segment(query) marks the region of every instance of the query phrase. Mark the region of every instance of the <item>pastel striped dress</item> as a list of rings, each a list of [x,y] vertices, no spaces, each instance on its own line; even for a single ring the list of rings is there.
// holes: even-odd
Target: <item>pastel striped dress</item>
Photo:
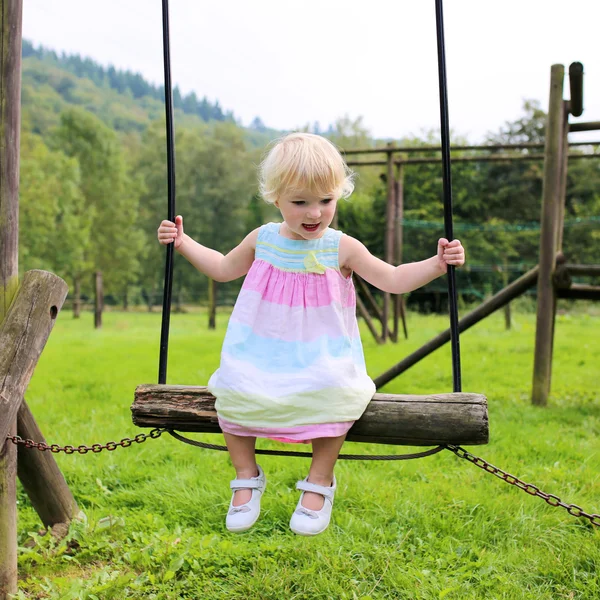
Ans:
[[[215,395],[219,424],[224,432],[242,436],[266,437],[287,442],[307,442],[311,439],[344,435],[362,414],[375,392],[374,384],[367,374],[356,317],[356,295],[351,277],[345,278],[340,271],[338,252],[342,232],[328,228],[321,238],[314,240],[292,240],[279,235],[280,223],[270,223],[259,228],[254,261],[246,277],[232,313],[223,345],[220,366],[209,380],[208,389]]]

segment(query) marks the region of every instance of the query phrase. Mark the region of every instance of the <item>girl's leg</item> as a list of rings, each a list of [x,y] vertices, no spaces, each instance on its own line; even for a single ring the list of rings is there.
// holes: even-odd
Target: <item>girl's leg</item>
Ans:
[[[238,436],[224,433],[225,440],[233,466],[236,472],[237,479],[248,479],[258,476],[258,470],[255,455],[255,447],[256,437]],[[233,506],[240,506],[250,501],[253,492],[249,489],[242,489],[235,492],[233,500]]]
[[[312,440],[313,455],[310,469],[308,477],[308,481],[315,484],[330,487],[333,482],[333,471],[341,448],[344,442],[346,435],[333,438],[320,438]],[[318,511],[322,509],[324,504],[324,498],[322,495],[310,492],[304,492],[301,505],[309,509]]]

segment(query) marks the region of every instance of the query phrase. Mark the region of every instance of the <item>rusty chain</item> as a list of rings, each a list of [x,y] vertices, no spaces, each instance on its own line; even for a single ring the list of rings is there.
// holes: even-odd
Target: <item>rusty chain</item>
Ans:
[[[565,503],[556,495],[543,492],[535,484],[528,483],[495,466],[481,458],[472,454],[460,446],[448,445],[443,446],[458,457],[466,460],[485,471],[533,496],[537,496],[553,507],[560,507],[566,510],[571,516],[587,519],[593,526],[600,527],[600,514],[588,513],[578,505]],[[61,446],[57,444],[48,445],[44,442],[36,442],[30,439],[24,439],[17,435],[13,436],[7,436],[14,444],[29,448],[56,453],[63,452],[67,454],[85,454],[89,452],[98,453],[104,450],[112,451],[119,447],[125,448],[137,443],[143,443],[149,438],[157,439],[165,432],[170,430],[162,428],[154,428],[148,434],[142,433],[138,434],[133,438],[124,438],[119,442],[110,441],[105,444],[93,444],[92,446],[80,445],[76,447],[71,445]],[[227,449],[224,447],[214,447],[214,449]],[[205,446],[212,449],[211,445]]]
[[[73,453],[86,454],[89,452],[98,453],[104,450],[113,451],[118,447],[126,448],[135,443],[143,443],[149,438],[155,439],[160,437],[167,429],[156,428],[151,430],[148,434],[142,433],[138,434],[133,438],[124,438],[119,442],[110,441],[104,444],[95,443],[92,446],[80,445],[76,447],[71,445],[61,446],[54,444],[49,445],[44,442],[39,442],[29,439],[24,439],[18,435],[12,436],[7,436],[15,445],[19,445],[28,448],[34,448],[41,451],[50,451],[54,453],[64,452],[66,454],[75,454]]]
[[[593,526],[600,527],[600,514],[589,513],[585,512],[582,508],[574,504],[566,504],[556,495],[545,493],[533,484],[525,482],[505,471],[470,453],[460,446],[446,445],[445,447],[459,457],[467,460],[478,467],[508,483],[520,489],[533,496],[540,497],[551,506],[564,508],[571,516],[587,518]]]

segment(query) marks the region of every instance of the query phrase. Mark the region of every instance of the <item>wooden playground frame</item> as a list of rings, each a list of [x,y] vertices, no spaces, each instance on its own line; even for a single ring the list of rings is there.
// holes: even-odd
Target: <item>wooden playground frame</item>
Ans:
[[[459,321],[459,331],[462,332],[537,285],[537,309],[535,354],[533,374],[532,404],[546,405],[550,391],[555,316],[557,298],[592,300],[600,300],[600,286],[573,283],[573,276],[600,276],[600,265],[570,264],[562,253],[568,161],[600,157],[600,154],[569,154],[569,147],[592,145],[596,142],[568,142],[568,132],[600,130],[600,122],[569,123],[569,115],[580,116],[583,111],[583,64],[576,62],[569,67],[570,100],[563,99],[565,69],[563,65],[552,65],[550,93],[545,143],[504,144],[480,146],[453,146],[452,150],[507,150],[544,148],[544,153],[533,153],[525,155],[495,154],[452,158],[456,162],[544,160],[539,260],[538,265],[488,299]],[[441,158],[393,158],[396,153],[407,154],[440,149],[436,146],[398,147],[391,144],[384,148],[346,150],[345,155],[385,153],[385,160],[347,160],[348,166],[385,166],[387,177],[387,196],[385,258],[389,263],[400,264],[402,253],[402,230],[404,171],[405,165],[441,162]],[[378,389],[450,340],[449,328],[374,379]],[[383,297],[383,307],[375,313],[382,325],[380,336],[362,301],[357,305],[376,341],[383,342],[387,339],[397,340],[398,317],[403,315],[398,296],[394,297],[393,326],[391,331],[383,325],[389,321],[391,296],[388,292]],[[369,290],[362,281],[357,291],[363,296]],[[376,301],[371,297],[368,305],[377,307]]]

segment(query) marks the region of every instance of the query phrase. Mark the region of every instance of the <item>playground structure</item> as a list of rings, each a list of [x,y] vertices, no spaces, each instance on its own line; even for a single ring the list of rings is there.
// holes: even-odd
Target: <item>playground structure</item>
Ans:
[[[387,187],[385,248],[385,260],[391,264],[401,264],[403,252],[403,227],[405,172],[406,168],[415,165],[440,163],[442,158],[414,157],[410,156],[419,153],[440,151],[439,146],[396,146],[390,143],[387,147],[377,148],[354,149],[343,151],[347,157],[362,155],[385,154],[385,159],[345,159],[348,165],[354,167],[366,167],[375,166],[386,167],[385,174],[381,177],[386,180]],[[402,319],[404,335],[408,337],[403,296],[386,293],[381,294],[383,301],[379,303],[367,284],[359,277],[355,276],[357,291],[357,309],[377,343],[382,344],[389,340],[397,343],[399,319]],[[546,154],[532,151],[544,148],[544,143],[527,142],[523,143],[476,145],[454,145],[452,151],[478,151],[483,153],[477,155],[459,156],[452,158],[453,162],[502,162],[543,161]],[[572,153],[567,157],[571,160],[598,158],[600,154]],[[600,142],[570,142],[568,147],[598,145]],[[513,150],[527,150],[529,154],[518,154],[505,152]],[[510,324],[509,304],[505,304],[507,324]],[[410,155],[407,157],[394,158],[395,154]],[[391,311],[392,329],[388,326]],[[390,312],[390,304],[394,306]]]
[[[556,298],[591,300],[600,300],[600,286],[574,283],[573,277],[600,276],[600,265],[571,264],[562,252],[568,160],[598,158],[600,154],[569,154],[569,147],[591,145],[595,142],[568,142],[568,132],[600,130],[600,122],[569,123],[569,115],[581,116],[583,109],[583,64],[576,62],[569,67],[570,100],[563,100],[564,65],[552,65],[550,95],[544,152],[524,155],[496,154],[453,158],[455,162],[544,160],[544,171],[539,254],[539,264],[518,279],[506,286],[459,321],[460,333],[537,285],[537,310],[535,355],[533,377],[532,403],[546,405],[550,389]],[[438,147],[397,147],[390,145],[386,148],[346,150],[345,155],[386,153],[386,160],[347,160],[349,166],[387,166],[387,198],[385,251],[387,261],[400,265],[402,253],[402,231],[404,171],[406,165],[441,162],[440,158],[394,158],[394,154],[438,150]],[[388,338],[397,340],[398,317],[403,315],[398,297],[394,297],[393,330],[385,328],[390,311],[390,294],[385,293],[382,310],[378,309],[375,299],[369,297],[369,305],[377,307],[382,332],[380,336],[363,304],[359,304],[360,313],[377,341],[382,343]],[[381,387],[450,340],[450,331],[446,330],[383,373],[375,379],[376,387]],[[479,146],[453,146],[452,150],[509,150],[524,149],[535,150],[543,145],[538,143],[522,143]],[[362,281],[358,291],[363,294],[369,290]]]
[[[27,386],[67,293],[66,284],[58,276],[42,271],[31,271],[25,274],[22,285],[18,286],[18,206],[20,102],[21,28],[22,1],[3,3],[1,86],[0,91],[3,152],[0,157],[0,224],[2,228],[0,241],[0,428],[0,600],[4,600],[17,591],[16,496],[16,477],[17,473],[42,522],[56,531],[65,528],[78,512],[78,507],[50,452],[29,452],[25,446],[12,445],[7,438],[17,433],[22,438],[43,441],[43,436],[24,398]],[[487,403],[482,395],[465,393],[460,395],[403,396],[377,395],[365,415],[355,426],[347,439],[390,444],[479,444],[487,442]],[[555,302],[553,278],[557,253],[560,247],[556,225],[559,205],[557,187],[560,169],[566,175],[566,153],[561,154],[561,133],[566,140],[566,120],[554,113],[549,116],[545,171],[544,202],[541,254],[550,246],[551,258],[542,263],[517,286],[515,282],[504,290],[502,300],[495,297],[483,305],[477,317],[470,317],[473,324],[503,304],[507,296],[516,297],[523,285],[531,286],[537,278],[540,298],[539,281],[550,282],[551,293],[544,296]],[[132,410],[137,424],[151,426],[140,418],[143,403],[147,402],[147,419],[160,419],[165,427],[187,431],[216,431],[213,401],[201,387],[163,386],[139,386]],[[596,268],[579,266],[571,269],[566,265],[562,272],[561,288],[579,293],[569,282],[570,275]],[[558,70],[556,64],[553,68],[553,86],[557,87]],[[538,330],[549,320],[540,319],[538,311]],[[559,102],[551,92],[551,107]],[[590,297],[598,294],[595,289],[585,291]],[[404,421],[408,424],[403,430],[396,423]]]

